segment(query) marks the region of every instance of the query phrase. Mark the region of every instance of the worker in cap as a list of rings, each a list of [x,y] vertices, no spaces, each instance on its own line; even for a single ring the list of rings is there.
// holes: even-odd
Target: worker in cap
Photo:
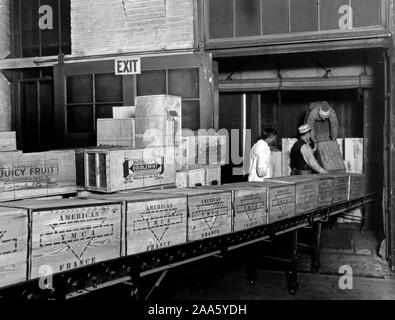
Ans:
[[[311,138],[314,143],[322,141],[326,141],[333,140],[337,139],[338,133],[338,129],[339,125],[335,110],[329,105],[327,101],[320,101],[311,103],[309,109],[306,114],[305,122],[310,126],[311,130]]]
[[[314,172],[324,174],[328,172],[321,167],[314,156],[314,152],[310,146],[312,128],[307,124],[305,124],[298,128],[300,138],[293,146],[290,153],[291,163],[292,175],[306,175],[311,174]]]

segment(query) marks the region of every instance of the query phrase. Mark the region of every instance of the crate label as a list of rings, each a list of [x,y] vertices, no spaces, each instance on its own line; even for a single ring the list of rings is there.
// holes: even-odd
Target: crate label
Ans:
[[[345,176],[343,177],[335,177],[334,180],[334,186],[333,201],[336,202],[346,201],[348,200],[349,190],[349,177]]]
[[[119,257],[121,245],[120,236],[121,214],[121,205],[104,205],[106,206],[83,207],[67,209],[57,209],[46,211],[38,211],[33,213],[33,260],[32,264],[33,268],[32,273],[33,278],[39,276],[38,270],[41,266],[46,265],[50,266],[54,273],[66,271],[92,264],[105,260]]]
[[[164,162],[164,157],[156,159],[150,159],[140,160],[142,159],[134,160],[125,160],[123,165],[124,169],[124,175],[125,183],[129,183],[140,179],[157,177],[163,174],[165,169]]]
[[[266,192],[246,191],[235,191],[234,208],[235,212],[234,231],[238,231],[256,227],[260,225],[266,224]]]
[[[294,216],[295,212],[295,185],[288,187],[280,187],[270,188],[270,200],[269,221],[270,223],[274,222]]]
[[[318,196],[319,206],[326,206],[331,204],[333,199],[334,186],[334,182],[333,179],[324,179],[319,181],[319,191]]]
[[[300,182],[296,184],[296,210],[298,214],[315,209],[317,208],[318,192],[318,182],[310,182],[304,183]]]
[[[186,198],[177,198],[173,199],[169,199],[141,202],[128,203],[127,220],[127,241],[128,247],[127,252],[129,255],[143,252],[156,250],[184,243],[186,242],[186,229],[187,209]]]
[[[34,189],[43,188],[51,185],[55,185],[58,183],[59,173],[59,165],[56,163],[48,164],[50,163],[45,164],[41,162],[25,162],[21,163],[14,163],[9,167],[4,167],[0,168],[0,181],[5,184],[3,190],[8,191],[15,190]]]
[[[190,196],[188,200],[189,212],[188,239],[191,241],[213,237],[231,232],[231,192],[202,196]]]

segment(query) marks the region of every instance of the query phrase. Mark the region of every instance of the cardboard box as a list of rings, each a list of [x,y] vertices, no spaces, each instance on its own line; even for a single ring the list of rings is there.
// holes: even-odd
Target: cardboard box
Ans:
[[[16,132],[12,131],[0,131],[0,152],[9,151],[13,151],[17,150],[16,141]]]
[[[177,188],[184,188],[201,186],[205,186],[206,184],[206,172],[204,168],[201,168],[197,169],[193,169],[186,171],[176,172],[176,184]]]

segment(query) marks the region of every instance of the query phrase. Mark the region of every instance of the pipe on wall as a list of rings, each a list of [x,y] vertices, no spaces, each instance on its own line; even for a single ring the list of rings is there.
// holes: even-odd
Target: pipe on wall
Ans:
[[[0,0],[0,59],[4,59],[10,56],[11,50],[11,21],[10,0]],[[7,79],[1,71],[0,74],[0,131],[11,131],[11,85]]]

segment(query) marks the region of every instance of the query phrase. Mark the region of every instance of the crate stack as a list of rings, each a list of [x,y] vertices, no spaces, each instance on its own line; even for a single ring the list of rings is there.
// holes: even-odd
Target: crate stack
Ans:
[[[136,107],[128,107],[113,107],[113,118],[99,119],[97,121],[97,146],[101,146],[103,147],[107,146],[134,147],[136,146],[135,135],[135,128],[136,124],[135,113]]]
[[[181,142],[176,151],[177,170],[176,177],[176,184],[178,188],[201,186],[221,185],[221,167],[227,164],[228,154],[227,146],[228,142],[227,136],[219,133],[215,131],[207,132],[203,130],[202,132],[185,132],[181,138]]]

